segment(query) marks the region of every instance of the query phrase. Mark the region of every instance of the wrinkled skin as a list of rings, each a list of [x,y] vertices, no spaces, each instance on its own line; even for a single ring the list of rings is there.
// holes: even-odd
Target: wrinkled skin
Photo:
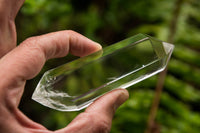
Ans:
[[[37,75],[43,66],[46,60],[53,58],[66,56],[69,52],[74,55],[82,57],[98,50],[102,48],[100,45],[73,31],[68,30],[51,33],[45,35],[33,37],[27,39],[18,46],[16,48],[16,32],[15,25],[14,21],[18,11],[23,4],[24,0],[0,0],[0,78],[1,76],[0,85],[0,132],[5,133],[42,133],[53,132],[46,129],[45,127],[39,124],[34,122],[25,116],[18,108],[19,103],[25,86],[26,80],[30,79]],[[118,89],[113,91],[112,91],[98,99],[92,104],[82,113],[77,116],[69,125],[62,129],[55,131],[54,132],[59,133],[102,133],[106,133],[110,131],[112,120],[114,114],[116,109],[124,102],[128,99],[128,92],[123,89]]]

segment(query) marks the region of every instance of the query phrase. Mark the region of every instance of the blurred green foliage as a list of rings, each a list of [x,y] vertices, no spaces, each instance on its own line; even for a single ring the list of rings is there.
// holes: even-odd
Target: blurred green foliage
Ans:
[[[120,0],[112,0],[108,1],[104,0],[43,0],[27,0],[21,9],[16,19],[18,35],[18,43],[31,36],[38,35],[54,31],[69,29],[74,30],[86,36],[91,39],[100,43],[104,46],[114,43],[138,33],[145,33],[156,37],[166,42],[169,35],[170,24],[172,20],[173,12],[176,4],[176,0],[128,0],[124,1]],[[177,25],[174,44],[176,45],[173,55],[168,68],[168,74],[166,78],[164,88],[156,118],[155,130],[164,133],[199,133],[200,129],[200,52],[200,9],[200,0],[183,0]],[[129,88],[130,96],[129,100],[117,111],[114,118],[111,132],[116,133],[120,133],[124,132],[129,133],[141,133],[145,131],[148,117],[155,91],[157,76],[155,76]],[[27,82],[25,92],[20,105],[20,109],[33,120],[40,123],[53,130],[64,127],[80,112],[61,112],[49,109],[31,100],[31,96],[40,78],[45,71],[67,62],[76,58],[70,55],[67,57],[49,60],[44,67],[39,75],[34,79]],[[94,75],[94,78],[101,78]],[[99,72],[102,70],[99,68]]]

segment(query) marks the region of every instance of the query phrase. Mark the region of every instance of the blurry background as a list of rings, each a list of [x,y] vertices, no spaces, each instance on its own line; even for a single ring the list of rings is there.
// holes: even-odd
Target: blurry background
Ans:
[[[170,42],[175,44],[175,49],[168,67],[167,76],[163,73],[150,78],[129,88],[130,96],[129,100],[117,111],[114,118],[111,132],[114,133],[178,133],[199,133],[200,129],[200,39],[200,0],[108,0],[26,0],[18,15],[16,20],[18,35],[18,43],[31,36],[44,34],[49,32],[68,29],[76,31],[93,40],[98,42],[104,46],[106,46],[136,34],[139,33],[145,33],[164,41]],[[44,67],[40,74],[35,78],[27,82],[25,91],[19,108],[29,117],[35,121],[40,123],[52,130],[58,129],[66,126],[79,112],[60,112],[45,107],[31,100],[31,96],[39,80],[44,72],[50,69],[67,62],[76,58],[70,55],[63,58],[49,60]],[[165,81],[163,86],[161,81]],[[163,94],[160,96],[161,90]]]

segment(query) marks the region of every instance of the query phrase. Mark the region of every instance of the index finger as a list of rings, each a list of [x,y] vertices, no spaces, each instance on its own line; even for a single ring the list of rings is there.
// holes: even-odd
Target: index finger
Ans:
[[[98,43],[94,42],[78,33],[77,33],[73,31],[70,31],[66,30],[68,31],[63,31],[51,33],[44,35],[40,36],[32,37],[26,40],[19,46],[12,51],[0,60],[0,68],[3,69],[8,72],[13,73],[8,75],[9,77],[18,78],[22,78],[26,80],[32,78],[40,71],[46,60],[53,58],[66,56],[69,52],[76,56],[85,56],[98,50],[102,48],[101,47]],[[13,66],[15,66],[14,68],[13,70]]]
[[[0,92],[8,93],[4,96],[7,97],[12,94],[11,99],[15,99],[17,97],[18,102],[20,98],[23,91],[23,86],[26,80],[30,79],[37,75],[41,69],[47,59],[58,57],[61,57],[66,55],[70,52],[75,55],[78,56],[84,56],[91,53],[101,49],[100,45],[77,33],[72,31],[59,31],[61,32],[48,33],[50,34],[39,36],[33,37],[26,40],[20,45],[16,48],[0,59],[0,75],[4,77],[0,82]],[[6,88],[15,88],[13,89],[5,89]],[[3,88],[4,90],[2,91]]]

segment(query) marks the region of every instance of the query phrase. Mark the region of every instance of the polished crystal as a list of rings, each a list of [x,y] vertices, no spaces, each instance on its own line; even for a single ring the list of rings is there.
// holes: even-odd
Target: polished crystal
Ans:
[[[44,73],[33,94],[32,99],[46,106],[57,110],[64,111],[75,111],[80,110],[86,107],[90,104],[97,98],[102,95],[114,89],[119,88],[123,88],[125,89],[129,87],[164,70],[169,60],[172,53],[174,47],[173,45],[156,39],[147,35],[143,34],[139,34],[134,36],[117,43],[104,48],[103,49],[92,54],[78,59],[48,71]]]

